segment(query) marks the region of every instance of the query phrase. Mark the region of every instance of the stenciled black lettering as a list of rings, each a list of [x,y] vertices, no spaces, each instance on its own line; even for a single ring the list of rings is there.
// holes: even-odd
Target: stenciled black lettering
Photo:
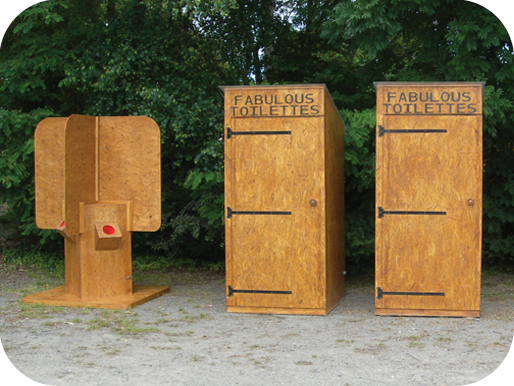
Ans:
[[[427,114],[433,114],[433,107],[434,107],[432,103],[427,103],[423,106],[425,107],[424,112]]]
[[[407,102],[407,99],[405,93],[402,92],[400,95],[399,100],[401,102]]]
[[[279,106],[275,105],[273,105],[269,107],[270,116],[277,116],[278,114],[278,110]]]
[[[386,111],[385,112],[387,115],[389,112],[389,106],[390,108],[391,104],[383,104],[383,107],[384,105]]]
[[[476,104],[472,103],[471,103],[467,105],[469,115],[470,114],[476,113],[477,109],[476,108]]]
[[[254,103],[253,102],[251,96],[248,95],[246,98],[245,103],[245,105],[250,104],[250,105]]]
[[[313,94],[312,93],[308,93],[305,95],[305,99],[308,104],[309,102],[309,104],[314,102]]]
[[[254,100],[254,104],[259,105],[263,103],[262,95],[257,95],[259,94],[255,95]]]
[[[315,115],[319,114],[319,106],[317,105],[311,105],[311,110],[313,115]]]
[[[446,103],[446,105],[447,105],[449,109],[449,113],[452,114],[453,112],[453,106],[455,106],[455,104],[451,103]]]
[[[236,112],[237,108],[235,107],[231,107],[232,111],[232,116],[236,116]]]
[[[459,103],[455,106],[457,106],[457,114],[463,114],[466,112],[465,108],[466,110],[466,105],[463,103]]]
[[[391,102],[391,99],[395,99],[396,97],[396,92],[388,92],[387,95],[387,101],[390,102]]]
[[[435,99],[433,93],[434,92],[430,92],[430,102],[439,102],[439,99]]]
[[[294,99],[293,95],[289,94],[288,93],[285,97],[285,101],[288,105],[289,104],[293,103]]]
[[[304,94],[299,94],[301,95],[296,94],[294,95],[295,103],[298,104],[302,104],[304,100]],[[300,95],[301,99],[299,97]],[[298,100],[299,99],[301,100]]]
[[[461,98],[461,94],[460,92],[454,93],[456,92],[452,92],[451,95],[451,100],[454,102],[459,102]],[[455,95],[456,93],[457,95],[457,96]]]
[[[463,92],[462,95],[462,101],[465,102],[469,102],[471,99],[470,92]]]
[[[235,95],[234,100],[234,105],[237,105],[239,101],[242,101],[243,97],[243,95]]]
[[[420,92],[419,96],[419,100],[422,102],[427,102],[429,100],[429,96],[428,92],[425,92],[425,98],[424,100],[421,92]]]
[[[412,112],[410,110],[410,106],[411,108],[412,104],[405,104],[406,108],[405,114],[412,114]]]
[[[402,111],[402,105],[400,104],[397,104],[393,105],[393,112],[396,114],[400,114]]]
[[[448,102],[450,99],[450,94],[447,92],[443,92],[440,97],[442,102]]]
[[[418,97],[416,92],[409,92],[409,102],[413,103],[418,101]]]
[[[309,115],[308,108],[310,106],[306,105],[300,105],[300,115]]]
[[[240,110],[240,115],[243,116],[247,116],[249,112],[248,108],[244,107],[243,106]]]

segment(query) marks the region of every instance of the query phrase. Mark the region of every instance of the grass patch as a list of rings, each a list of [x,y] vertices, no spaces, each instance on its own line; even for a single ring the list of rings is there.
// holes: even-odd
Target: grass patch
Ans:
[[[143,328],[136,325],[140,322],[132,317],[139,315],[137,313],[131,312],[123,312],[120,310],[103,310],[99,317],[91,319],[86,322],[88,325],[87,330],[94,330],[102,328],[110,328],[115,332],[119,334],[139,334],[149,332],[156,332],[160,331],[157,327]]]
[[[1,253],[3,258],[3,262],[7,266],[14,267],[29,267],[41,269],[44,273],[60,278],[64,278],[64,251],[44,252],[39,250],[19,247],[21,248],[3,248]]]
[[[186,315],[180,319],[179,320],[184,322],[191,323],[192,323],[199,320],[205,319],[210,320],[214,318],[202,313],[199,315]]]
[[[20,317],[31,319],[34,318],[49,318],[56,314],[64,313],[63,307],[59,307],[49,306],[41,304],[23,304],[22,302],[20,309]]]
[[[408,347],[422,347],[424,344],[419,340],[421,339],[420,336],[411,336],[407,337],[404,337],[400,339],[403,340],[408,340],[409,342]]]
[[[136,326],[137,320],[133,319],[124,319],[118,325],[114,327],[114,331],[120,334],[139,334],[151,332],[159,332],[159,329],[155,327],[143,328]]]
[[[311,361],[302,361],[304,360],[295,362],[296,365],[313,365],[313,362]]]
[[[167,332],[164,334],[168,336],[181,337],[185,337],[193,335],[195,333],[192,331],[187,331],[185,332],[179,332],[173,333]]]

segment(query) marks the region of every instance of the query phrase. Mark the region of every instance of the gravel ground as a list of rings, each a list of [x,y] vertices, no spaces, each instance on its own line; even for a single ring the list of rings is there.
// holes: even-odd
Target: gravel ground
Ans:
[[[225,312],[224,279],[223,275],[206,272],[172,272],[135,275],[135,283],[169,285],[170,293],[131,310],[103,310],[24,305],[19,301],[23,296],[62,284],[62,279],[48,277],[37,270],[0,266],[0,337],[8,358],[20,372],[32,380],[48,385],[341,385],[466,385],[482,380],[494,372],[506,357],[512,342],[514,327],[514,276],[501,274],[483,277],[481,318],[374,317],[373,283],[349,283],[346,298],[327,316],[302,316],[237,314]],[[506,378],[496,377],[495,385]],[[509,377],[512,385],[513,369]],[[4,369],[10,366],[4,361]]]

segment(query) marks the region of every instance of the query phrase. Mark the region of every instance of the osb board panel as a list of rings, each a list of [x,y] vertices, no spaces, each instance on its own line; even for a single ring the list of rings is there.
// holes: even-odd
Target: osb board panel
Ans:
[[[97,298],[83,299],[66,292],[65,286],[58,287],[22,298],[22,303],[39,304],[43,304],[51,306],[84,307],[89,307],[107,309],[126,309],[137,306],[160,296],[168,292],[170,287],[162,286],[157,286],[135,285],[131,294],[107,298]]]
[[[130,228],[134,231],[155,231],[160,228],[161,220],[161,179],[160,156],[160,132],[156,123],[148,117],[135,116],[137,117],[100,117],[99,144],[99,201],[132,201],[132,224]]]
[[[248,313],[271,314],[299,315],[326,315],[330,310],[324,308],[320,309],[310,308],[294,308],[258,307],[231,307],[227,307],[227,312],[240,313]]]
[[[323,93],[327,90],[323,84],[318,85],[296,85],[274,86],[229,86],[223,87],[225,98],[225,118],[229,119],[238,117],[249,118],[292,117],[308,117],[324,115]]]
[[[64,219],[63,209],[64,191],[64,131],[67,118],[46,118],[38,124],[35,131],[34,138],[35,182],[35,213],[36,225],[42,229],[54,229],[59,226]]]
[[[227,284],[238,290],[291,291],[291,294],[258,294],[236,293],[227,298],[227,305],[247,306],[303,308],[316,308],[325,307],[322,274],[324,267],[323,251],[319,246],[321,236],[319,220],[315,218],[307,221],[299,215],[295,214],[289,216],[240,216],[236,216],[226,221],[231,221],[233,226],[232,265],[232,279],[227,281]]]
[[[82,274],[81,276],[82,263],[81,254],[83,242],[82,240],[86,237],[83,233],[75,236],[75,242],[66,239],[64,240],[65,274],[65,288],[66,292],[80,298],[82,291]]]
[[[376,82],[377,106],[377,114],[413,115],[481,115],[483,102],[483,84],[479,83],[456,82],[452,83],[410,83]]]
[[[96,171],[96,118],[91,116],[73,115],[67,119],[65,130],[64,153],[65,160],[64,167],[65,222],[65,228],[68,235],[72,236],[80,234],[80,203],[91,203],[96,201],[96,182],[97,178]]]
[[[80,238],[81,248],[80,262],[81,298],[104,297],[110,297],[130,294],[132,290],[131,239],[131,233],[126,230],[126,206],[122,204],[93,204],[85,206],[85,232]],[[121,231],[122,242],[120,249],[110,250],[95,250],[95,223],[118,224]]]
[[[227,299],[227,306],[253,306],[287,308],[325,308],[325,224],[324,167],[323,150],[323,118],[244,119],[236,118],[228,122],[234,131],[291,131],[286,135],[240,135],[225,140],[226,172],[225,205],[235,211],[290,211],[292,215],[235,215],[226,220],[227,264],[227,285],[240,290],[263,290],[292,291],[292,295],[254,294],[235,294]],[[315,207],[309,203],[312,199],[316,201]]]
[[[385,115],[380,96],[377,102],[377,126],[383,125],[385,130],[417,130],[424,129],[447,130],[447,133],[386,133],[381,137],[377,137],[377,167],[376,204],[385,210],[404,211],[444,211],[447,215],[388,215],[376,220],[376,285],[385,291],[400,292],[444,292],[445,296],[384,295],[383,299],[376,299],[376,309],[479,310],[480,297],[481,222],[482,214],[482,173],[481,148],[482,138],[481,115]],[[473,199],[474,205],[467,205],[467,199]]]
[[[345,270],[344,198],[344,125],[329,95],[325,93],[325,162],[326,176],[325,180],[326,198],[326,227],[327,233],[326,252],[327,310],[331,309],[340,302],[345,293],[345,278],[343,274]]]
[[[375,315],[386,316],[435,316],[458,317],[479,317],[480,315],[479,310],[449,310],[427,309],[378,309],[378,307],[375,311]]]
[[[417,116],[385,116],[384,127],[401,130],[426,128],[447,130],[447,133],[388,133],[381,137],[383,164],[381,205],[386,211],[390,208],[397,210],[418,210],[437,211],[454,206],[469,209],[465,202],[470,198],[480,201],[481,195],[481,185],[476,182],[482,180],[480,156],[481,137],[479,128],[480,117],[472,116],[423,117]],[[474,215],[481,213],[481,202],[472,207]]]

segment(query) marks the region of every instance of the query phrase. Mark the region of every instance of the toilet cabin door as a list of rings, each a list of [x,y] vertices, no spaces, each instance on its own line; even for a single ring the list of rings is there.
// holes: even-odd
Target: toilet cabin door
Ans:
[[[319,294],[323,293],[324,255],[322,238],[324,234],[324,177],[323,148],[322,117],[294,117],[262,118],[232,118],[226,128],[225,151],[226,156],[225,207],[227,262],[227,307],[293,308],[299,309],[322,308],[324,304]]]
[[[377,86],[376,233],[376,314],[433,315],[478,316],[480,305],[480,279],[482,204],[482,140],[481,87],[419,86]]]

